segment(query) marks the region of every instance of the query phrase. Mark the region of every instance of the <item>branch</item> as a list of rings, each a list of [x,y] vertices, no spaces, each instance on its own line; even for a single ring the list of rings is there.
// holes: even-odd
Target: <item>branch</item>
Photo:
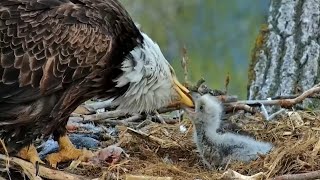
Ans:
[[[256,106],[260,107],[262,105],[268,106],[277,105],[281,106],[283,108],[290,108],[295,105],[302,102],[304,99],[309,98],[316,98],[320,97],[318,93],[320,92],[320,84],[318,84],[308,90],[307,90],[300,95],[298,96],[278,96],[268,100],[248,100],[238,101],[237,96],[230,96],[219,90],[210,89],[206,84],[205,86],[205,81],[203,78],[199,80],[195,86],[188,86],[191,92],[192,91],[198,92],[201,94],[210,94],[214,96],[220,100],[223,104],[225,107],[226,111],[231,112],[229,111],[233,112],[239,110],[244,110],[248,112],[254,113],[259,112],[255,109],[251,107]],[[226,79],[226,84],[230,80]],[[274,117],[270,116],[270,119]]]
[[[160,114],[166,113],[174,111],[181,109],[181,108],[180,104],[176,104],[172,105],[168,107],[164,107],[159,109],[157,112]]]
[[[106,119],[113,118],[117,118],[126,116],[130,114],[128,114],[120,110],[112,110],[114,111],[101,112],[103,113],[88,115],[81,115],[71,114],[75,117],[81,117],[83,121],[102,121],[106,122]],[[157,112],[161,114],[181,109],[180,105],[178,104],[174,104],[168,107],[160,108]],[[141,115],[132,115],[136,117],[132,119],[137,119],[139,116],[142,120],[143,116]],[[115,121],[111,121],[109,122],[122,121],[120,120],[113,120]],[[128,118],[126,121],[133,121]]]
[[[272,100],[279,99],[293,99],[301,95],[297,94],[297,95],[293,95],[281,96],[276,96],[271,98]],[[310,98],[320,99],[320,95],[318,94],[314,94],[307,97]]]
[[[36,176],[36,168],[31,163],[21,159],[14,157],[8,157],[2,154],[0,154],[0,159],[6,161],[8,158],[12,168],[14,168],[14,164],[15,164],[21,167],[26,175],[31,179],[42,179],[39,177],[43,177],[48,179],[65,180],[88,180],[88,178],[82,176],[76,175],[69,173],[44,167],[44,166],[39,165],[39,169],[38,174],[40,176]]]
[[[166,124],[165,120],[164,119],[159,113],[160,112],[155,111],[154,119],[155,118],[157,120],[162,124]]]
[[[88,104],[86,104],[83,106],[91,112],[94,112],[99,109],[106,108],[112,108],[112,103],[113,99],[109,99],[109,100],[99,102],[95,102]]]
[[[103,113],[88,115],[80,115],[80,117],[82,117],[84,121],[98,121],[110,118],[115,118],[122,117],[128,115],[128,114],[120,110],[112,110],[114,111],[101,112]]]
[[[228,103],[227,104],[225,108],[225,111],[228,112],[232,112],[240,110],[243,110],[247,112],[254,113],[258,113],[259,111],[254,108],[249,106],[250,105],[245,104],[233,103],[232,104]]]
[[[229,169],[225,172],[224,172],[220,178],[220,179],[225,180],[223,179],[231,180],[229,179],[236,180],[250,180],[263,179],[265,176],[266,175],[262,172],[260,172],[251,176],[246,176],[239,173],[231,169]]]
[[[240,104],[246,104],[252,106],[257,105],[255,106],[259,106],[262,104],[266,106],[277,105],[279,105],[284,108],[289,108],[296,104],[301,103],[304,99],[308,98],[308,97],[320,92],[320,88],[319,85],[317,85],[307,90],[297,97],[292,99],[286,99],[268,100],[249,100],[233,102],[229,103],[225,103],[225,105],[234,106],[236,106]]]
[[[199,80],[197,86],[201,86],[198,89],[205,93],[216,94],[215,98],[216,97],[223,103],[226,108],[226,112],[232,112],[240,110],[244,110],[248,112],[255,113],[260,112],[255,109],[251,106],[259,106],[263,105],[265,106],[278,105],[284,108],[289,108],[297,104],[302,102],[303,100],[320,92],[320,86],[317,85],[304,92],[300,95],[294,98],[283,99],[263,100],[249,100],[237,101],[237,96],[232,96],[224,95],[219,91],[215,91],[210,89],[203,84],[204,80]],[[105,120],[111,118],[117,118],[122,117],[128,115],[128,114],[120,110],[113,110],[115,111],[110,111],[97,114],[87,115],[80,115],[84,121],[101,121],[113,124],[120,124],[127,125],[131,122],[143,119],[146,116],[140,115],[133,115],[133,116],[123,120]],[[173,104],[171,106],[159,109],[158,112],[160,114],[177,110],[181,109],[180,104]],[[164,122],[163,119],[159,118],[159,114],[156,118],[161,120],[161,122]]]
[[[131,125],[132,122],[136,122],[140,120],[142,120],[146,118],[146,116],[144,115],[136,114],[138,115],[134,115],[128,118],[120,120],[109,120],[107,119],[101,120],[102,122],[111,124],[112,125],[123,125],[127,126]]]
[[[237,102],[238,101],[238,97],[236,96],[221,95],[217,95],[219,96],[215,96],[216,98],[220,100],[220,101],[224,103],[233,102]]]
[[[133,175],[129,175],[127,174],[126,176],[126,180],[149,180],[153,179],[158,180],[173,180],[173,178],[171,177],[164,177],[148,176],[143,176]]]
[[[272,178],[267,179],[269,180],[311,180],[320,178],[320,170],[316,171],[310,172],[298,174],[288,174],[279,176]]]

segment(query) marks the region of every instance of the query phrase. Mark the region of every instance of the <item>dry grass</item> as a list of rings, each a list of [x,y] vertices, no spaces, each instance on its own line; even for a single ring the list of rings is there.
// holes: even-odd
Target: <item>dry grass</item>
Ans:
[[[319,156],[320,144],[320,112],[302,112],[302,111],[290,116],[286,115],[271,122],[264,121],[262,117],[249,115],[237,114],[232,116],[227,120],[235,123],[247,132],[255,136],[257,139],[272,142],[275,146],[269,154],[265,156],[260,156],[257,160],[247,164],[241,163],[233,163],[221,169],[209,171],[204,168],[197,154],[195,146],[192,140],[192,123],[187,119],[175,125],[152,123],[140,129],[140,131],[136,132],[123,126],[118,128],[121,132],[120,137],[121,147],[131,156],[128,158],[123,157],[121,161],[114,165],[107,167],[95,167],[91,165],[80,164],[76,169],[65,168],[63,171],[92,178],[105,177],[102,179],[125,179],[126,175],[134,175],[164,177],[171,177],[175,180],[190,180],[198,179],[207,180],[218,179],[229,168],[234,170],[244,175],[253,175],[260,172],[264,172],[267,177],[273,177],[285,174],[294,174],[320,170],[320,160]],[[187,130],[184,132],[180,132],[180,126],[184,126]]]
[[[262,121],[260,117],[255,120],[251,119],[243,128],[254,134],[259,139],[271,142],[276,146],[265,158],[261,158],[247,165],[240,166],[235,164],[232,168],[242,173],[252,174],[261,171],[266,172],[268,177],[273,177],[277,175],[292,173],[292,174],[312,171],[320,169],[320,158],[318,157],[320,141],[319,136],[320,125],[319,116],[317,113],[298,112],[299,115],[302,119],[302,124],[297,118],[291,117],[285,117],[281,118],[276,121],[267,123]]]
[[[248,164],[239,163],[235,163],[219,170],[209,171],[204,168],[195,150],[195,147],[192,141],[192,123],[187,119],[179,124],[171,125],[153,123],[140,130],[151,136],[143,136],[129,131],[124,127],[118,127],[122,132],[121,140],[123,141],[121,145],[131,157],[123,159],[119,164],[103,169],[99,169],[102,175],[103,170],[109,175],[113,173],[113,177],[122,179],[127,174],[155,176],[161,177],[168,176],[178,180],[195,179],[217,179],[229,168],[245,175],[252,175],[262,171],[269,177],[291,173],[300,173],[318,170],[320,169],[320,159],[318,155],[320,148],[320,140],[319,136],[320,128],[320,114],[316,112],[298,112],[298,116],[292,117],[284,116],[272,122],[266,122],[260,116],[242,115],[236,115],[229,118],[230,121],[238,124],[246,131],[253,135],[258,139],[271,142],[275,145],[271,153]],[[94,169],[83,168],[80,174],[90,175],[84,171],[93,171]],[[186,127],[187,131],[182,133],[178,127],[182,125]],[[95,177],[99,171],[95,170],[94,173]]]

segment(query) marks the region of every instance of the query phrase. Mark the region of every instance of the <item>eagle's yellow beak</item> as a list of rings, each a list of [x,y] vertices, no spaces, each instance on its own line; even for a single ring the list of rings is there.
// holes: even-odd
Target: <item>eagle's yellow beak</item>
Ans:
[[[174,88],[177,92],[181,99],[180,98],[180,103],[181,103],[189,107],[194,107],[194,104],[190,95],[189,94],[190,91],[179,82],[175,76],[173,79],[174,84]]]

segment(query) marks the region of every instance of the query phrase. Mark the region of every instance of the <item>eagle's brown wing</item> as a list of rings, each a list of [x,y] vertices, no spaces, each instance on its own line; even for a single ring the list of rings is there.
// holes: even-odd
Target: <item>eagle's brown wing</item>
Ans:
[[[31,143],[35,139],[43,135],[48,135],[54,132],[54,136],[58,138],[65,135],[65,125],[71,112],[81,103],[97,94],[104,96],[114,96],[126,90],[123,89],[115,89],[113,79],[123,73],[119,68],[125,56],[142,40],[142,36],[123,7],[115,0],[0,0],[0,138],[4,140],[7,146],[14,150],[18,150]]]
[[[99,0],[8,0],[0,0],[0,7],[0,98],[0,107],[2,102],[13,103],[22,103],[34,100],[44,95],[56,92],[76,81],[82,80],[91,75],[97,66],[112,68],[108,61],[113,61],[113,66],[120,64],[119,60],[110,59],[112,56],[117,57],[113,50],[121,45],[121,41],[128,41],[129,37],[137,37],[139,33],[130,18],[120,5],[112,0],[105,1]],[[118,35],[123,33],[123,37]]]

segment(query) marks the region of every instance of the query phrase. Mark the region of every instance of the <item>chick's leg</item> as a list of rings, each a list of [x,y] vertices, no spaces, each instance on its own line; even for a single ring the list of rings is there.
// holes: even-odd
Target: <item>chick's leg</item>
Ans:
[[[59,146],[59,150],[57,153],[53,153],[47,156],[46,160],[47,160],[52,167],[56,167],[58,163],[63,162],[65,162],[73,160],[84,160],[92,155],[92,152],[87,150],[82,150],[75,148],[75,147],[72,143],[67,135],[65,135],[60,137],[59,136],[58,142]]]
[[[32,143],[30,146],[27,146],[23,148],[18,152],[17,156],[21,158],[29,161],[34,165],[38,164],[36,163],[40,163],[44,164],[45,163],[41,160],[35,147]]]

